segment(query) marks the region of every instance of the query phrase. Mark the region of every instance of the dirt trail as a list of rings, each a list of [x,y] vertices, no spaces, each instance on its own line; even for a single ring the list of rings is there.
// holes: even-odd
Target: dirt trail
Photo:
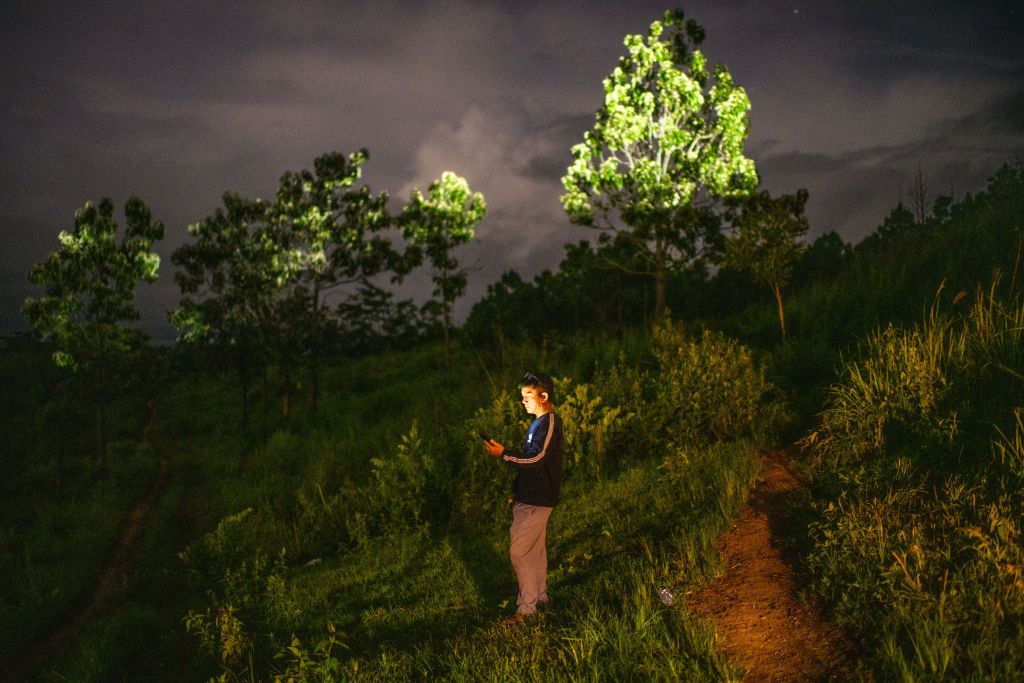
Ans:
[[[748,670],[743,681],[810,681],[845,680],[855,676],[855,647],[840,628],[828,621],[817,606],[801,600],[797,593],[799,588],[793,566],[796,558],[790,557],[778,541],[792,524],[790,514],[801,485],[787,467],[785,453],[775,452],[765,456],[766,470],[732,530],[721,543],[726,569],[718,579],[690,598],[690,607],[714,620],[723,639],[723,652],[743,662]]]
[[[144,497],[135,504],[129,513],[121,530],[117,544],[84,600],[58,623],[45,635],[30,646],[26,655],[16,666],[21,673],[29,672],[59,649],[69,638],[73,637],[103,603],[115,586],[115,581],[125,569],[142,525],[147,518],[158,496],[166,483],[169,471],[169,461],[166,455],[162,454],[159,461],[159,470]],[[143,439],[148,442],[148,436],[153,416],[143,430]]]

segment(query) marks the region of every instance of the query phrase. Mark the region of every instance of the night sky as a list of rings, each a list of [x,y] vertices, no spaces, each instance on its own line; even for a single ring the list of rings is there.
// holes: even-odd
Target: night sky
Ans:
[[[463,263],[472,268],[469,291],[456,308],[460,318],[508,268],[528,279],[562,261],[565,245],[594,235],[568,223],[559,203],[560,179],[602,99],[601,83],[624,53],[623,36],[642,33],[673,4],[649,2],[330,2],[274,1],[60,2],[7,0],[0,5],[0,288],[0,335],[28,329],[19,312],[24,297],[42,293],[26,280],[30,266],[58,248],[57,233],[73,227],[73,213],[87,201],[113,198],[121,225],[127,197],[137,194],[166,226],[159,283],[138,288],[143,324],[159,341],[174,338],[164,312],[179,301],[169,254],[188,239],[187,226],[215,212],[225,191],[271,199],[281,173],[312,167],[314,158],[328,151],[370,150],[361,181],[391,195],[393,211],[448,169],[463,176],[489,203],[475,243],[458,251]],[[1024,13],[1015,2],[933,2],[921,0],[802,2],[703,0],[678,5],[708,31],[703,49],[710,63],[724,63],[753,102],[746,154],[755,161],[764,187],[776,195],[808,188],[809,239],[833,230],[853,244],[874,230],[901,198],[906,204],[919,169],[929,195],[977,193],[1002,163],[1024,163]],[[423,297],[423,276],[396,295]]]

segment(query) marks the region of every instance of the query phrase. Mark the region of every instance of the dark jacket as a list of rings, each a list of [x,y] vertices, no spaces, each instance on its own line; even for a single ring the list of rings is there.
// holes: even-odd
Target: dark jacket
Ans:
[[[562,477],[562,463],[564,448],[564,440],[561,420],[552,411],[535,419],[528,429],[522,453],[506,447],[502,454],[503,460],[516,466],[518,471],[513,489],[517,502],[546,507],[553,507],[557,504]]]

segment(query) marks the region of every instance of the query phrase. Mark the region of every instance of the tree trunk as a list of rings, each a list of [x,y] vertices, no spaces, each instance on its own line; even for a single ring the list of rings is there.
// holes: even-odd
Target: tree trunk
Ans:
[[[105,473],[107,469],[107,453],[105,423],[105,408],[102,400],[97,402],[96,411],[96,426],[97,468],[101,473]]]
[[[660,318],[664,312],[666,307],[666,274],[664,264],[658,263],[654,274],[655,284],[655,319]]]
[[[665,248],[660,242],[655,246],[654,257],[655,300],[655,307],[654,311],[656,320],[661,318],[666,308],[666,285],[667,275],[666,256],[664,252]]]
[[[287,422],[290,416],[292,387],[291,374],[291,370],[285,370],[283,381],[282,404],[282,416],[284,421]]]
[[[445,382],[446,390],[450,390],[451,357],[450,348],[450,323],[451,313],[449,304],[446,300],[443,305],[443,338],[444,350],[445,372]]]
[[[319,390],[320,385],[319,366],[315,356],[316,350],[312,356],[309,369],[311,390],[310,399],[310,407],[311,413],[315,415],[317,413]]]
[[[313,313],[312,328],[312,345],[310,357],[310,412],[315,415],[317,411],[319,392],[319,378],[318,355],[321,349],[320,336],[321,332],[319,302],[321,286],[318,280],[314,287],[312,298],[312,309]]]
[[[783,303],[780,286],[773,284],[772,289],[776,299],[778,307],[778,311],[783,344],[787,343],[784,318]]]
[[[262,411],[261,430],[262,442],[266,443],[269,437],[269,425],[271,405],[271,395],[269,369],[265,364],[262,370],[262,390],[261,401]]]
[[[240,378],[241,417],[242,427],[245,428],[248,426],[249,416],[249,407],[248,398],[249,388],[248,383],[244,378]]]

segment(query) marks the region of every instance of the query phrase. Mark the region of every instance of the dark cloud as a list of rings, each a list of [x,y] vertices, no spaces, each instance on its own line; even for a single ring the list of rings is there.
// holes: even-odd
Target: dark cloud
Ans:
[[[985,104],[976,114],[972,123],[982,132],[990,132],[1000,135],[1019,138],[1024,130],[1024,90],[1018,90],[993,99]],[[1024,83],[1024,74],[1020,82]]]
[[[186,226],[215,211],[225,190],[269,198],[282,171],[308,168],[322,152],[370,149],[363,180],[375,191],[388,190],[396,206],[448,169],[460,174],[487,197],[489,210],[464,258],[476,266],[461,313],[505,270],[516,269],[527,278],[559,264],[563,244],[587,237],[587,230],[570,225],[560,207],[561,177],[602,99],[601,80],[616,66],[626,33],[642,33],[666,8],[658,2],[411,2],[404,0],[282,3],[270,0],[74,3],[10,1],[0,5],[0,159],[0,284],[0,334],[19,326],[29,266],[57,247],[56,237],[84,202],[110,196],[119,207],[134,193],[167,225],[160,282],[139,292],[146,325],[168,333],[163,312],[176,303],[169,254],[187,239]],[[764,186],[776,194],[808,187],[812,234],[836,229],[847,240],[858,240],[879,225],[919,169],[937,193],[977,191],[1000,164],[1018,157],[1024,144],[1022,18],[1014,3],[858,1],[807,4],[769,0],[695,1],[685,11],[708,29],[704,49],[711,63],[723,62],[753,101],[748,153],[757,163]],[[428,286],[414,279],[405,291],[422,296]]]

